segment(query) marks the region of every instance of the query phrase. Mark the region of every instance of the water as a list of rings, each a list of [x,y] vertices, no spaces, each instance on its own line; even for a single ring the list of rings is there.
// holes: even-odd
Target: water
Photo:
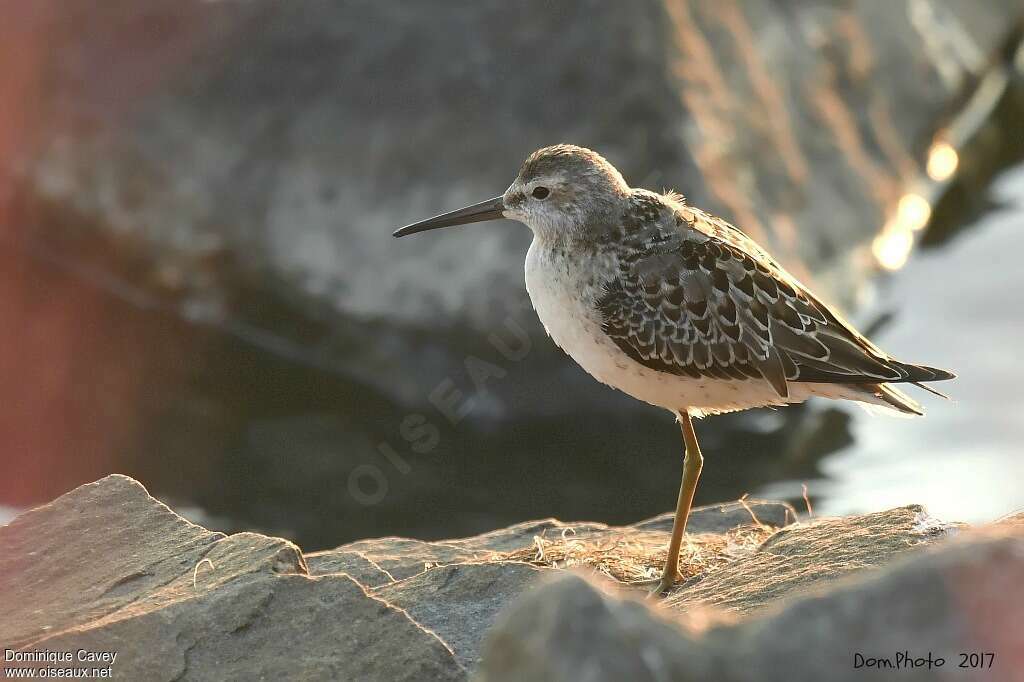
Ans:
[[[1005,206],[989,213],[943,248],[917,252],[906,266],[883,281],[866,317],[892,310],[895,320],[873,338],[882,348],[900,358],[954,370],[960,376],[954,381],[935,385],[954,399],[946,402],[910,388],[926,407],[926,419],[897,419],[873,416],[851,407],[853,444],[824,457],[818,465],[824,477],[808,483],[811,494],[820,499],[815,510],[829,515],[878,510],[910,503],[922,503],[939,519],[984,523],[1024,507],[1024,406],[1021,337],[1024,332],[1024,268],[1020,262],[1024,247],[1024,164],[1004,173],[991,187],[992,198]],[[771,496],[799,497],[799,481],[768,485],[760,493]]]

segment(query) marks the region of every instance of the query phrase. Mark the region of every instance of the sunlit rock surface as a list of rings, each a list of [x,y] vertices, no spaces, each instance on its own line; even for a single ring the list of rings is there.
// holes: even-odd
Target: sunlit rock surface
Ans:
[[[368,539],[307,556],[287,540],[249,533],[224,536],[188,522],[154,499],[132,478],[114,475],[79,488],[0,527],[0,646],[23,651],[117,651],[113,678],[130,680],[309,679],[465,679],[476,671],[485,680],[720,679],[856,679],[852,655],[894,656],[898,649],[944,657],[949,670],[958,663],[955,651],[996,651],[995,666],[966,679],[1013,679],[1021,650],[1019,578],[1024,567],[1024,534],[1017,518],[976,531],[940,523],[913,506],[870,515],[796,522],[788,505],[758,500],[695,509],[681,567],[687,578],[658,606],[636,600],[645,588],[619,579],[627,575],[656,575],[668,536],[669,515],[626,527],[540,519],[469,538],[431,542],[399,538]],[[907,679],[936,679],[914,669]]]
[[[972,531],[923,551],[908,552],[882,569],[864,573],[776,602],[745,619],[729,620],[709,611],[651,610],[638,602],[610,595],[606,587],[569,575],[535,589],[514,605],[492,631],[485,646],[480,679],[491,682],[527,679],[541,681],[657,680],[778,681],[855,680],[1019,680],[1024,648],[1024,635],[1017,626],[1024,611],[1024,598],[1015,586],[1024,571],[1024,531],[1019,519]],[[824,556],[808,552],[792,568],[818,572],[841,560],[830,553]],[[748,592],[774,576],[762,572]],[[842,541],[837,539],[830,549],[843,551]],[[758,553],[772,553],[770,546]]]

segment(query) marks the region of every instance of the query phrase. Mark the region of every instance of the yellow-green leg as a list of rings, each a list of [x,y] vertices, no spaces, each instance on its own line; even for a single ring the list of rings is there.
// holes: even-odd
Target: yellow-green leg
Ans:
[[[699,477],[702,469],[703,459],[693,427],[692,420],[687,411],[679,411],[678,418],[681,428],[685,450],[682,477],[670,542],[662,579],[651,595],[661,595],[667,593],[679,578],[678,563],[681,544]]]

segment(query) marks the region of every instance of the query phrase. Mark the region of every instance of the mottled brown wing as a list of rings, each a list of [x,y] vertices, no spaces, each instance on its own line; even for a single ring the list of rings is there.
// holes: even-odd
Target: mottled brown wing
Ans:
[[[807,292],[759,249],[753,255],[744,250],[738,236],[726,240],[696,232],[689,237],[681,236],[655,243],[621,260],[619,277],[610,282],[598,304],[603,315],[605,333],[633,360],[655,370],[697,378],[738,379],[765,379],[781,397],[789,397],[788,382],[856,383],[873,384],[887,382],[928,381],[952,376],[942,371],[900,363],[885,356]]]

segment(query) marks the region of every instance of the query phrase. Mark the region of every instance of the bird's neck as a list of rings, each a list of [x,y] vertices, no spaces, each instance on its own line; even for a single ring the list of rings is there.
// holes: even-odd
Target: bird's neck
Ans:
[[[578,211],[563,215],[556,219],[542,220],[529,226],[534,234],[534,239],[538,247],[550,250],[562,250],[568,252],[588,252],[599,250],[602,245],[607,243],[607,235],[613,233],[621,222],[623,207],[609,204],[605,206],[593,206],[585,211]]]

